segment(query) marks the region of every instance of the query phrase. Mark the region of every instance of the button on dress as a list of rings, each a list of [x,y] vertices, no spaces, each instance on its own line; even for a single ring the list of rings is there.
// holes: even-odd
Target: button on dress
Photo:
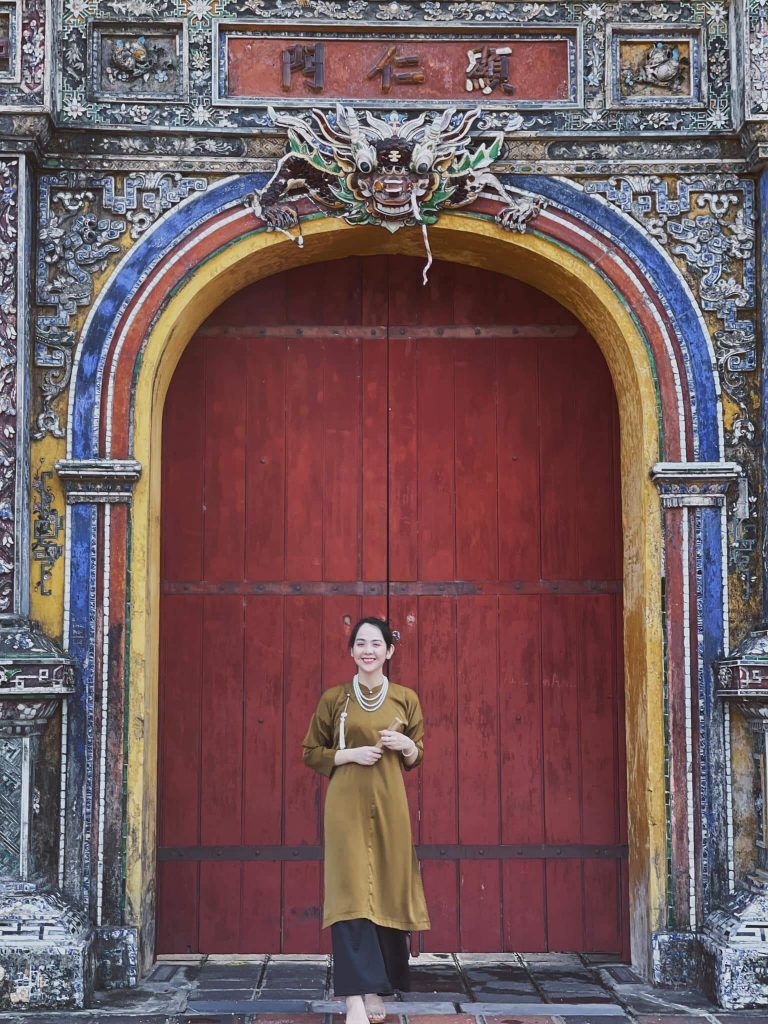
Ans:
[[[406,724],[402,731],[418,745],[418,756],[411,768],[419,765],[423,756],[423,718],[418,696],[409,688],[391,683],[383,705],[377,712],[367,712],[359,706],[350,683],[329,689],[322,695],[303,743],[304,763],[330,779],[324,810],[325,855],[323,928],[344,920],[366,918],[381,926],[410,931],[428,930],[430,926],[417,857],[412,843],[410,818],[402,772],[409,769],[399,751],[383,750],[381,759],[371,767],[352,763],[334,767],[333,760],[339,745],[340,716],[347,703],[345,730],[347,748],[378,743],[380,730],[390,728],[396,717]]]

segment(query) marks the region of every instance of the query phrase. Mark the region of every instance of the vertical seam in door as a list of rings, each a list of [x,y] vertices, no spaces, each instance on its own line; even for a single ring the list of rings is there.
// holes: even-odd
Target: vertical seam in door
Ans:
[[[202,440],[203,466],[202,493],[201,566],[203,578],[206,574],[205,556],[206,546],[206,499],[207,477],[206,442],[208,434],[207,425],[207,360],[208,346],[204,344],[202,348],[202,405],[203,411],[202,424],[203,436]],[[201,627],[199,635],[200,649],[201,678],[199,690],[199,720],[202,725],[203,717],[205,675],[203,660],[206,603],[204,595],[200,600],[200,623]],[[200,727],[198,738],[198,780],[197,825],[198,841],[202,843],[203,753],[203,729]],[[197,864],[196,881],[197,952],[200,952],[201,940],[201,888],[202,862]]]
[[[501,594],[495,598],[496,624],[496,742],[497,756],[496,760],[497,780],[497,825],[496,842],[503,843],[502,810],[502,741],[501,718],[502,709],[501,668]],[[493,339],[494,380],[493,384],[495,429],[496,495],[496,577],[499,581],[501,577],[500,542],[501,526],[499,495],[500,487],[499,452],[500,443],[499,430],[499,409],[500,399],[499,378],[498,339]],[[501,913],[499,934],[501,949],[505,950],[505,927],[504,874],[503,861],[499,860],[497,868],[499,884],[499,898]]]
[[[320,580],[324,583],[326,576],[326,547],[325,524],[325,498],[327,490],[327,433],[328,427],[326,413],[326,402],[327,382],[326,378],[328,353],[325,339],[316,342],[321,346],[322,365],[320,407],[322,419],[321,442],[321,486],[322,490],[320,504],[321,533],[320,544]],[[324,617],[321,613],[321,625]]]
[[[545,689],[543,685],[544,655],[543,644],[544,640],[543,617],[544,595],[537,595],[539,637],[538,656],[539,720],[541,801],[540,806],[544,842],[548,841],[546,791],[544,712]],[[543,498],[542,475],[541,386],[541,344],[535,343],[536,405],[538,468],[539,576],[543,580]],[[543,926],[545,951],[549,951],[548,886],[548,873],[546,859],[542,864],[543,892]]]
[[[246,780],[245,770],[247,733],[246,729],[247,713],[247,616],[246,612],[247,598],[244,594],[241,598],[241,724],[241,746],[240,769],[241,782],[240,801],[240,844],[244,843],[245,818]],[[245,371],[244,433],[243,442],[243,474],[245,481],[244,491],[243,534],[244,542],[243,546],[242,577],[246,579],[247,565],[248,510],[248,493],[247,478],[249,434],[249,347],[246,342],[240,341]],[[243,918],[245,862],[240,862],[240,901],[238,915],[238,937],[239,951],[243,951]]]
[[[460,728],[460,706],[459,631],[460,623],[459,618],[460,606],[458,597],[451,598],[454,641],[455,710],[454,719],[456,723],[455,738],[456,755],[454,760],[455,774],[454,784],[456,823],[456,840],[460,843],[462,839],[460,779],[461,775]],[[456,356],[457,346],[455,340],[450,344],[451,390],[453,421],[453,478],[452,499],[453,555],[454,577],[458,579],[458,553],[457,536],[458,532],[457,499],[457,450],[456,446],[457,426],[456,403]],[[458,948],[462,948],[462,907],[461,894],[462,862],[459,858],[456,863],[454,883],[457,889],[456,896],[457,917],[456,924]]]
[[[386,539],[385,568],[386,577],[385,598],[385,619],[389,624],[390,618],[391,561],[391,476],[392,472],[390,435],[391,429],[391,420],[390,407],[391,403],[390,360],[391,341],[390,334],[391,323],[389,265],[391,257],[386,257],[387,275],[387,312],[385,338],[386,416],[386,487],[385,510]]]
[[[287,580],[288,572],[288,484],[289,462],[289,425],[288,388],[290,361],[290,341],[286,339],[283,343],[283,492],[283,577]],[[286,800],[286,780],[285,776],[286,758],[285,725],[287,704],[286,681],[286,673],[287,631],[286,627],[287,607],[287,597],[283,596],[281,600],[281,649],[282,653],[280,739],[280,783],[281,789],[280,812],[280,831],[281,843],[285,844]],[[285,917],[286,910],[285,899],[285,862],[278,865],[280,892],[280,905],[278,928],[278,948],[282,954],[284,947]]]

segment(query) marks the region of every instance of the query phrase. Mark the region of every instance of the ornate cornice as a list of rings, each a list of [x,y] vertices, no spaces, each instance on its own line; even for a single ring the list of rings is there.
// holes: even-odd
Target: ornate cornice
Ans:
[[[137,461],[129,459],[103,460],[81,460],[71,459],[57,462],[55,467],[63,484],[68,503],[115,503],[131,501],[133,488],[141,475],[141,465]]]

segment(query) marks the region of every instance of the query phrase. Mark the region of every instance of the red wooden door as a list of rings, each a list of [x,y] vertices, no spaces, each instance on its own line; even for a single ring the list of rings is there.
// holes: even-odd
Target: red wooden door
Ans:
[[[618,423],[611,377],[596,345],[562,306],[518,281],[456,265],[435,264],[428,289],[422,288],[419,260],[385,257],[335,262],[285,273],[248,288],[221,307],[191,341],[171,382],[164,417],[158,859],[158,952],[318,952],[329,946],[321,927],[321,782],[301,765],[300,742],[320,691],[350,676],[344,632],[360,614],[388,614],[403,638],[390,675],[418,689],[426,713],[428,757],[406,780],[433,928],[423,939],[425,950],[575,950],[628,953]]]

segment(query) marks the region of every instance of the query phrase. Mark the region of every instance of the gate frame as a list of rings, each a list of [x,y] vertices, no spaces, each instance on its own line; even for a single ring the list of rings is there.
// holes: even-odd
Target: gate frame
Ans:
[[[712,901],[734,882],[729,801],[716,805],[715,753],[724,740],[724,723],[710,704],[713,658],[727,651],[728,625],[724,490],[737,471],[723,456],[722,412],[714,353],[700,312],[679,271],[662,249],[625,215],[571,183],[544,177],[516,177],[512,180],[549,203],[525,235],[504,232],[493,220],[499,204],[484,200],[467,213],[443,215],[430,232],[434,257],[511,275],[545,292],[572,311],[597,341],[609,367],[618,399],[621,439],[630,930],[632,962],[642,973],[663,980],[666,962],[693,940]],[[163,404],[170,379],[185,346],[208,315],[236,291],[263,277],[304,264],[354,255],[423,253],[420,231],[405,228],[392,236],[374,227],[354,227],[322,214],[303,217],[304,248],[259,224],[242,202],[267,176],[256,174],[227,178],[185,201],[152,226],[112,273],[87,318],[73,371],[65,459],[58,466],[68,494],[64,642],[79,667],[79,690],[69,709],[64,891],[89,908],[105,944],[123,948],[137,942],[140,971],[153,963],[156,840],[160,461]],[[103,713],[123,716],[128,773],[121,808],[100,809],[93,793],[104,793],[105,757],[93,735],[94,696],[99,683]],[[93,855],[90,836],[104,826],[122,833],[123,920],[104,921],[100,899],[106,863]],[[679,764],[693,764],[693,788],[669,793],[664,772]],[[674,500],[661,500],[650,475],[655,465]],[[708,716],[700,738],[689,726],[700,705]],[[660,582],[665,564],[667,600],[663,607]],[[683,722],[664,711],[682,707]]]

